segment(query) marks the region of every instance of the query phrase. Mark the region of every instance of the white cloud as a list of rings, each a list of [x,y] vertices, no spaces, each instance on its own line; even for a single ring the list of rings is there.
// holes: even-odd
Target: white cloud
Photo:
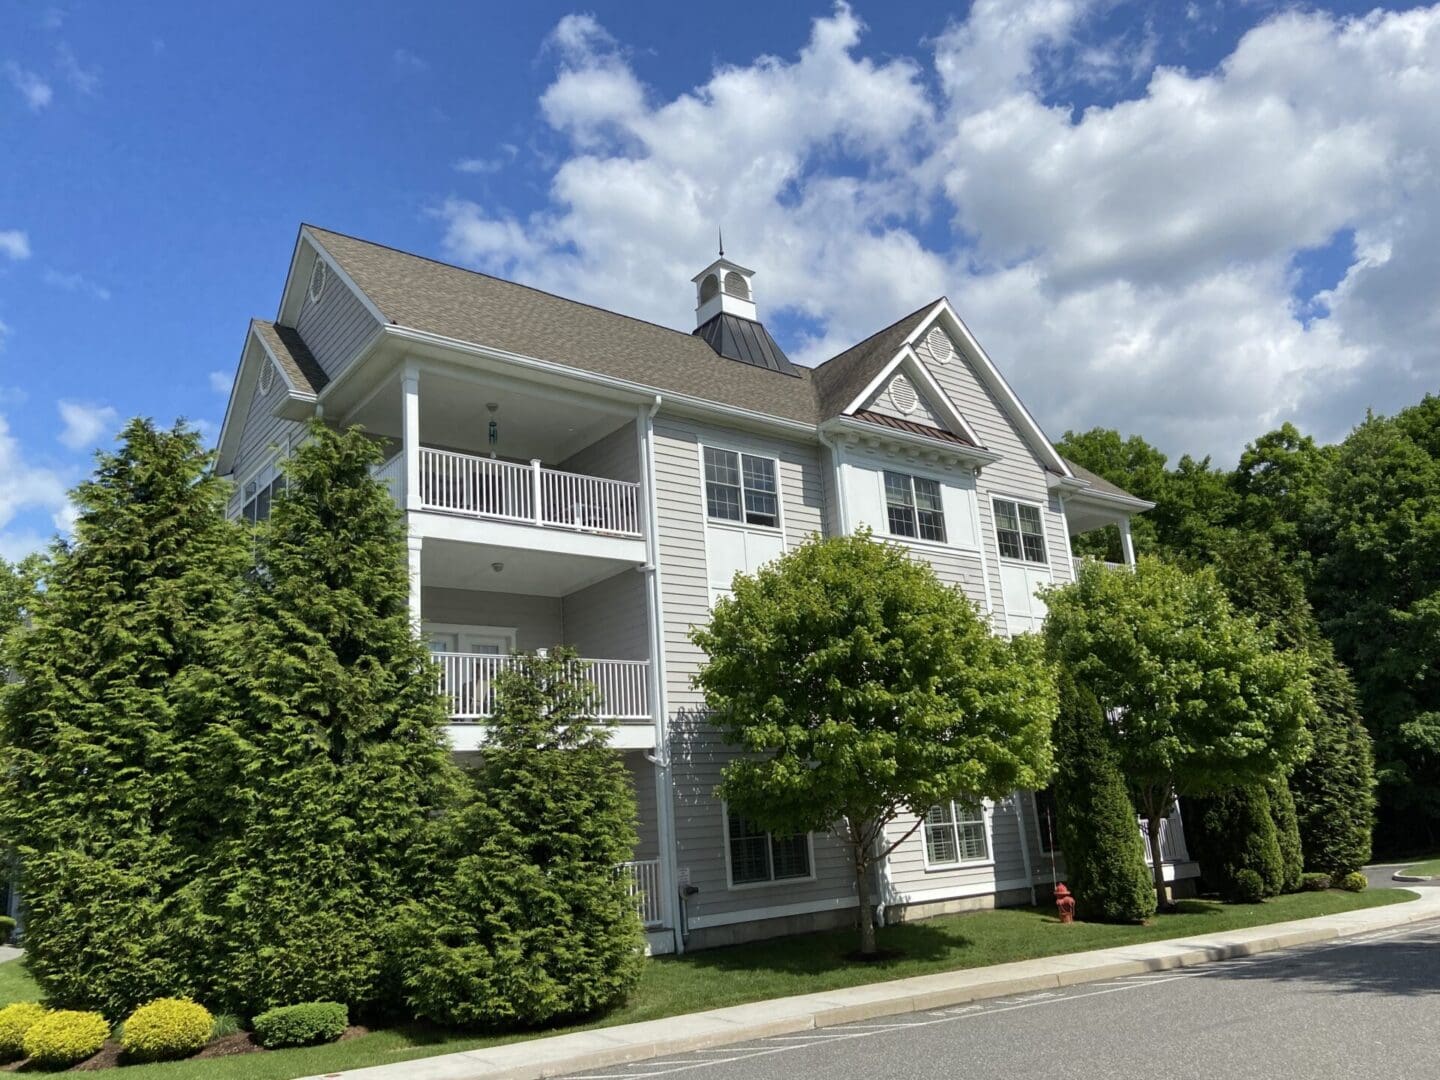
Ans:
[[[642,82],[624,48],[590,15],[566,16],[547,39],[558,69],[539,106],[565,150],[551,173],[546,206],[525,218],[455,197],[437,207],[451,257],[619,310],[684,328],[690,315],[689,277],[709,258],[718,224],[734,257],[755,267],[762,316],[792,311],[819,327],[790,350],[802,360],[820,360],[940,293],[947,293],[1050,431],[1101,424],[1140,432],[1170,451],[1214,452],[1230,460],[1244,441],[1286,418],[1335,438],[1372,406],[1390,411],[1435,388],[1440,367],[1440,147],[1440,7],[1346,18],[1287,10],[1256,24],[1211,72],[1152,67],[1158,43],[1152,29],[1096,44],[1088,34],[1094,4],[1080,0],[977,0],[965,20],[934,28],[928,61],[865,55],[862,22],[843,2],[816,22],[798,55],[717,68],[701,86],[665,99]],[[1354,233],[1356,255],[1340,283],[1308,304],[1296,295],[1295,259],[1342,233]],[[1073,109],[1066,88],[1084,82],[1137,88],[1112,104]]]
[[[396,48],[392,55],[392,63],[396,70],[402,73],[415,74],[423,73],[429,69],[429,63],[424,59],[410,50],[403,48]]]
[[[228,396],[232,387],[232,374],[225,371],[211,371],[208,376],[209,386],[213,392]]]
[[[58,438],[61,443],[72,450],[83,450],[96,444],[114,427],[118,414],[114,408],[70,400],[57,401],[57,407],[63,426]]]
[[[98,68],[86,68],[80,64],[78,58],[69,45],[62,43],[56,49],[56,66],[64,80],[76,91],[85,95],[92,95],[99,89],[100,77]]]
[[[35,464],[27,460],[4,415],[0,413],[0,557],[13,559],[44,546],[48,538],[29,528],[11,532],[7,529],[20,514],[38,510],[49,514],[53,522],[64,520],[64,509],[69,503],[66,483],[59,473],[51,468]]]
[[[40,111],[51,103],[53,96],[53,87],[38,74],[9,60],[4,66],[4,70],[11,83],[20,94],[28,107],[33,111]]]
[[[500,145],[498,153],[489,157],[477,157],[462,159],[454,163],[454,169],[458,172],[469,174],[487,174],[496,173],[515,160],[518,154],[518,146],[506,143]]]
[[[49,285],[70,292],[84,292],[100,300],[108,301],[112,295],[108,288],[90,280],[79,273],[63,273],[52,268],[47,268],[42,276],[43,281]]]
[[[29,258],[31,251],[27,233],[21,230],[2,230],[0,234],[0,254],[17,261]]]

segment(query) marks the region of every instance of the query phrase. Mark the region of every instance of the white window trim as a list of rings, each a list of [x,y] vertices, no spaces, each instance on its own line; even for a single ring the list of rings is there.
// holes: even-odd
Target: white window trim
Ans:
[[[995,541],[997,556],[1002,563],[1033,568],[1043,568],[1051,572],[1053,563],[1050,539],[1046,520],[1047,506],[1042,503],[1037,503],[1030,499],[1019,497],[996,491],[987,492],[991,519],[991,531]],[[1018,507],[1022,505],[1036,509],[1040,517],[1041,529],[1041,538],[1045,545],[1046,559],[1043,563],[1001,554],[998,536],[998,515],[993,504],[997,501],[1005,501],[1013,503]]]
[[[697,456],[699,468],[700,507],[703,520],[707,525],[775,533],[785,536],[784,490],[780,458],[777,454],[747,449],[737,445],[713,441],[697,441]],[[776,524],[772,526],[755,524],[746,521],[711,517],[708,510],[708,496],[705,466],[705,449],[712,449],[772,461],[775,470],[776,496]],[[744,515],[743,463],[742,463],[741,510]]]
[[[886,467],[882,472],[880,478],[882,501],[885,511],[886,536],[900,542],[908,544],[912,542],[943,549],[960,546],[951,544],[950,537],[953,531],[945,513],[944,481],[937,478],[917,473],[912,470]],[[905,477],[910,481],[911,509],[914,513],[917,535],[911,536],[896,533],[891,530],[889,512],[889,495],[885,480],[885,472]],[[940,507],[941,526],[946,540],[936,540],[920,536],[918,496],[913,483],[918,479],[936,483]]]
[[[930,861],[925,833],[924,815],[921,816],[921,824],[916,830],[921,848],[923,869],[925,873],[951,872],[958,870],[982,869],[995,866],[995,853],[993,829],[994,809],[992,801],[983,798],[980,802],[982,820],[986,838],[987,858],[983,860],[961,860],[944,863],[934,863]],[[961,800],[949,800],[956,803]]]
[[[951,515],[946,514],[946,541],[942,543],[917,537],[909,537],[888,533],[888,512],[884,520],[886,532],[877,534],[898,544],[940,552],[965,553],[983,559],[985,529],[980,507],[981,497],[976,478],[966,470],[948,472],[903,460],[897,461],[884,454],[860,452],[848,454],[844,463],[848,468],[841,473],[838,483],[846,483],[853,479],[859,482],[858,474],[872,473],[879,488],[881,507],[885,508],[884,471],[890,471],[935,481],[944,488],[948,487],[963,498],[967,505],[969,521],[975,540],[973,544],[958,542],[951,526]],[[962,480],[968,478],[969,486],[956,482],[957,476]],[[942,489],[942,511],[944,506],[944,494]]]
[[[289,445],[285,447],[271,446],[258,465],[245,475],[237,486],[239,497],[235,520],[244,520],[246,507],[258,496],[260,488],[272,484],[282,473],[281,463],[289,456]],[[253,483],[257,489],[253,496],[247,494],[247,488]],[[260,479],[264,475],[263,486]]]
[[[727,802],[721,801],[720,805],[722,830],[723,854],[725,864],[727,891],[744,891],[780,887],[816,881],[816,871],[814,847],[814,832],[805,832],[809,872],[807,876],[790,877],[753,882],[735,883],[732,874],[730,839],[728,824],[729,813]],[[767,831],[767,838],[772,837],[774,833]],[[770,868],[773,874],[773,861]]]
[[[514,655],[517,651],[517,628],[469,624],[458,624],[442,623],[422,620],[422,634],[428,639],[429,634],[472,634],[508,638],[509,651],[500,655]]]

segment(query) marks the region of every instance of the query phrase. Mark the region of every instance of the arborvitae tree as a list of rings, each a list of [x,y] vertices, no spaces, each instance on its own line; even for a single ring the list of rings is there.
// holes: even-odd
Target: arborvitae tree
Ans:
[[[117,451],[100,455],[95,475],[74,492],[79,513],[71,545],[56,548],[42,591],[29,603],[29,628],[12,635],[8,659],[14,681],[5,689],[0,717],[0,819],[22,858],[28,965],[49,1000],[65,1007],[98,1009],[114,1020],[153,997],[195,992],[194,969],[178,948],[176,894],[194,874],[205,838],[199,825],[211,796],[200,783],[200,736],[215,709],[208,676],[218,665],[209,628],[224,621],[247,549],[239,529],[224,519],[225,485],[210,474],[199,434],[181,425],[164,432],[145,420],[133,420],[123,431]]]
[[[608,746],[608,726],[583,717],[593,712],[594,695],[571,651],[562,648],[549,657],[533,656],[496,678],[496,706],[482,764],[472,773],[469,802],[443,824],[433,891],[405,907],[398,935],[406,997],[415,1015],[441,1023],[492,1028],[526,1027],[592,1015],[620,1003],[639,981],[644,942],[636,904],[617,865],[634,857],[636,806],[630,780],[619,753]]]
[[[1130,923],[1143,921],[1156,913],[1156,894],[1145,860],[1136,812],[1103,728],[1106,720],[1095,698],[1067,677],[1060,678],[1060,708],[1053,734],[1056,770],[1053,783],[1058,820],[1059,845],[1064,857],[1068,884],[1075,897],[1079,918],[1089,921]]]
[[[1324,641],[1311,648],[1311,677],[1318,713],[1312,724],[1313,753],[1292,773],[1290,784],[1295,800],[1306,870],[1329,873],[1336,881],[1370,861],[1376,799],[1372,741],[1360,717],[1353,681]]]
[[[213,756],[226,770],[221,832],[201,886],[194,933],[212,945],[213,1004],[242,1014],[307,1000],[336,1000],[360,1007],[382,1004],[388,989],[383,931],[396,909],[436,866],[429,850],[430,817],[449,802],[455,778],[433,664],[412,622],[401,516],[384,487],[370,476],[380,450],[357,430],[338,433],[317,424],[286,466],[288,490],[274,501],[270,519],[256,527],[257,567],[237,597],[236,616],[222,637],[234,719],[228,728],[217,727]]]
[[[1276,832],[1276,837],[1281,858],[1281,892],[1287,893],[1299,891],[1304,870],[1304,856],[1294,798],[1285,778],[1279,777],[1268,782],[1266,789]]]
[[[1187,838],[1199,863],[1204,881],[1227,898],[1238,898],[1237,875],[1241,870],[1252,870],[1261,877],[1263,896],[1278,896],[1284,883],[1284,862],[1269,797],[1264,782],[1229,789],[1215,795],[1187,802]]]

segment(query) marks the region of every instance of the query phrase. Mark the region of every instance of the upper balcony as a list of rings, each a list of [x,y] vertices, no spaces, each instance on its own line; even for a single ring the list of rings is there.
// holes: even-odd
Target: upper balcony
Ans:
[[[637,407],[517,380],[425,368],[393,374],[346,417],[384,440],[390,455],[378,472],[408,516],[410,534],[428,541],[598,559],[633,565],[646,561],[641,456],[636,424]]]

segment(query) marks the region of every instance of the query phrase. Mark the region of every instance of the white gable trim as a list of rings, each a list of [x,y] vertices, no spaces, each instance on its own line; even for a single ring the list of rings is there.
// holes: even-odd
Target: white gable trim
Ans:
[[[913,346],[930,328],[937,317],[944,320],[953,337],[960,339],[964,356],[973,362],[982,381],[1018,423],[1022,434],[1033,450],[1047,467],[1065,478],[1073,475],[1050,441],[947,299],[942,298],[906,339],[907,346]]]
[[[880,371],[865,388],[842,412],[846,415],[852,414],[874,398],[902,367],[907,375],[955,433],[962,434],[978,447],[982,445],[978,436],[925,365],[911,344],[907,343]]]
[[[384,326],[390,323],[374,302],[339,265],[308,226],[302,226],[295,246],[275,321],[283,325],[294,326],[298,317],[299,309],[307,301],[309,274],[297,275],[307,249],[317,258],[325,263],[329,272],[358,298],[369,314]]]
[[[313,392],[298,389],[284,366],[277,359],[252,322],[248,328],[217,444],[215,471],[221,475],[226,475],[233,469],[239,441],[254,404],[261,363],[270,363],[286,385],[288,399],[311,407],[318,399]]]

